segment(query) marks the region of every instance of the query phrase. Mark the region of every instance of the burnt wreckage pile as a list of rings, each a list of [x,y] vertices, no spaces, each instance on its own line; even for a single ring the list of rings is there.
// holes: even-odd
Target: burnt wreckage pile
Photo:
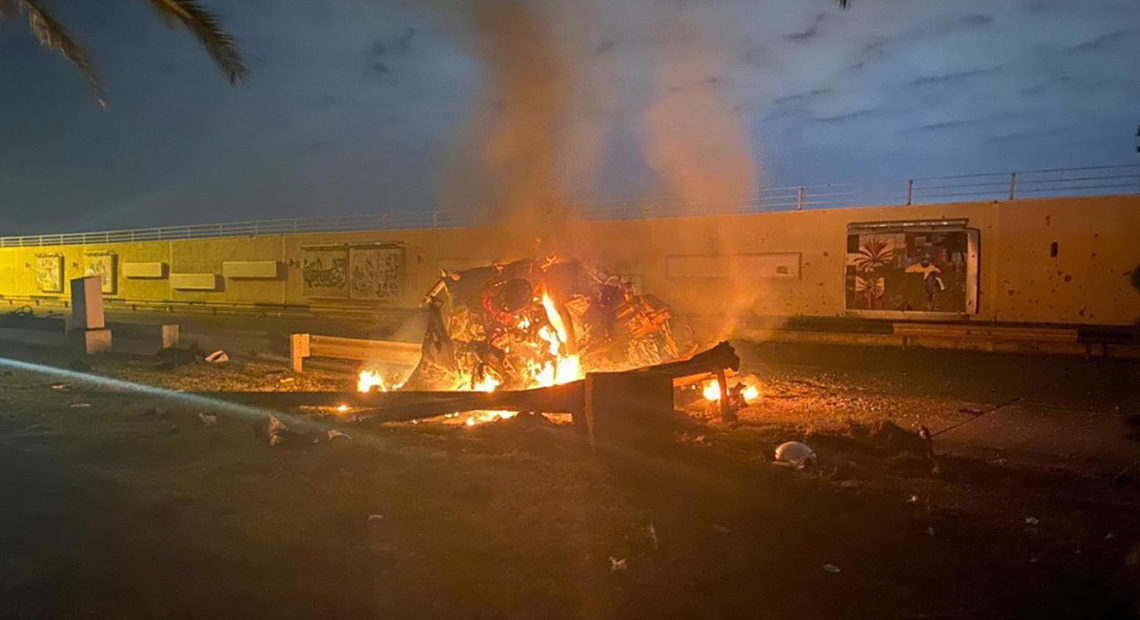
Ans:
[[[445,272],[425,297],[428,324],[422,348],[422,359],[402,388],[406,390],[515,390],[556,385],[580,379],[587,370],[620,370],[649,366],[680,357],[668,306],[655,297],[637,293],[629,281],[574,259],[552,256],[526,259],[456,272]]]

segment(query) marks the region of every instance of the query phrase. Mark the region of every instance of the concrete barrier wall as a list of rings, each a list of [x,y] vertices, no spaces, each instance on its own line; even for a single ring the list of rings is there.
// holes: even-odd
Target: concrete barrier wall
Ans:
[[[980,232],[979,308],[968,320],[1113,325],[1132,325],[1140,321],[1140,291],[1136,284],[1140,260],[1140,195],[935,205],[874,207],[716,216],[575,223],[565,233],[574,253],[638,279],[646,290],[664,298],[682,312],[712,314],[740,311],[762,316],[845,316],[846,227],[855,222],[962,219]],[[66,301],[68,293],[42,293],[36,279],[36,255],[63,255],[65,280],[84,274],[91,253],[114,253],[119,264],[115,290],[107,299],[127,303],[183,302],[390,308],[415,306],[438,276],[440,267],[459,268],[505,257],[494,228],[458,228],[433,230],[348,232],[0,249],[0,293],[10,306],[34,297],[49,303]],[[321,244],[391,242],[403,244],[405,255],[401,296],[391,301],[326,300],[306,298],[302,276],[302,246]],[[223,278],[223,261],[278,261],[278,277],[249,279]],[[172,288],[169,274],[214,274],[216,290],[180,290]],[[140,279],[123,277],[125,263],[163,263],[164,277]]]

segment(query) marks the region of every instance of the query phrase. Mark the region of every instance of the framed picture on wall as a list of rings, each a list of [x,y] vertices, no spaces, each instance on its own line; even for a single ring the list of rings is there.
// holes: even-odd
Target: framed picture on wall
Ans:
[[[349,297],[348,276],[348,257],[349,249],[347,244],[334,244],[336,245],[302,246],[302,268],[303,294],[307,297],[344,299]]]
[[[368,244],[352,245],[349,250],[349,281],[350,295],[351,299],[374,300],[395,300],[400,298],[403,287],[404,261],[404,249],[400,244]]]
[[[845,284],[846,307],[847,313],[888,318],[961,315],[978,313],[979,239],[978,230],[968,228],[966,220],[925,221],[854,223],[849,225],[846,241]]]
[[[64,289],[64,256],[60,254],[36,254],[35,269],[37,288],[41,293],[62,293]]]
[[[110,252],[102,252],[100,253],[88,253],[84,255],[86,265],[84,275],[88,276],[97,275],[102,277],[102,292],[108,295],[116,293],[117,275],[117,255]]]

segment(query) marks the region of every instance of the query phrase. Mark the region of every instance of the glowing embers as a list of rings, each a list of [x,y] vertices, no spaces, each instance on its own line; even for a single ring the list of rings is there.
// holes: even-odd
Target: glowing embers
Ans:
[[[362,393],[367,393],[373,391],[385,392],[399,390],[403,385],[406,380],[399,380],[390,375],[386,381],[379,371],[366,369],[359,372],[357,384],[357,390]]]
[[[729,387],[729,392],[730,404],[735,404],[738,408],[752,404],[760,400],[761,396],[760,390],[758,386],[748,381],[741,381]],[[717,402],[721,397],[721,393],[717,379],[712,379],[705,382],[702,388],[702,395],[704,399],[710,402]]]

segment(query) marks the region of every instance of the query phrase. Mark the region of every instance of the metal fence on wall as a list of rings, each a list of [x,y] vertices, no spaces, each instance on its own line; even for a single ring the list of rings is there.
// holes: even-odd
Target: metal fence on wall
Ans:
[[[1008,173],[985,173],[915,178],[892,184],[843,183],[765,188],[746,205],[716,205],[666,200],[613,201],[582,206],[582,211],[599,220],[706,215],[731,212],[763,212],[865,206],[908,205],[1052,197],[1073,197],[1140,193],[1140,165],[1123,165],[1033,170]],[[473,213],[458,211],[433,211],[262,220],[93,232],[0,237],[0,247],[28,247],[62,245],[85,245],[126,242],[304,233],[452,228],[479,224]]]

